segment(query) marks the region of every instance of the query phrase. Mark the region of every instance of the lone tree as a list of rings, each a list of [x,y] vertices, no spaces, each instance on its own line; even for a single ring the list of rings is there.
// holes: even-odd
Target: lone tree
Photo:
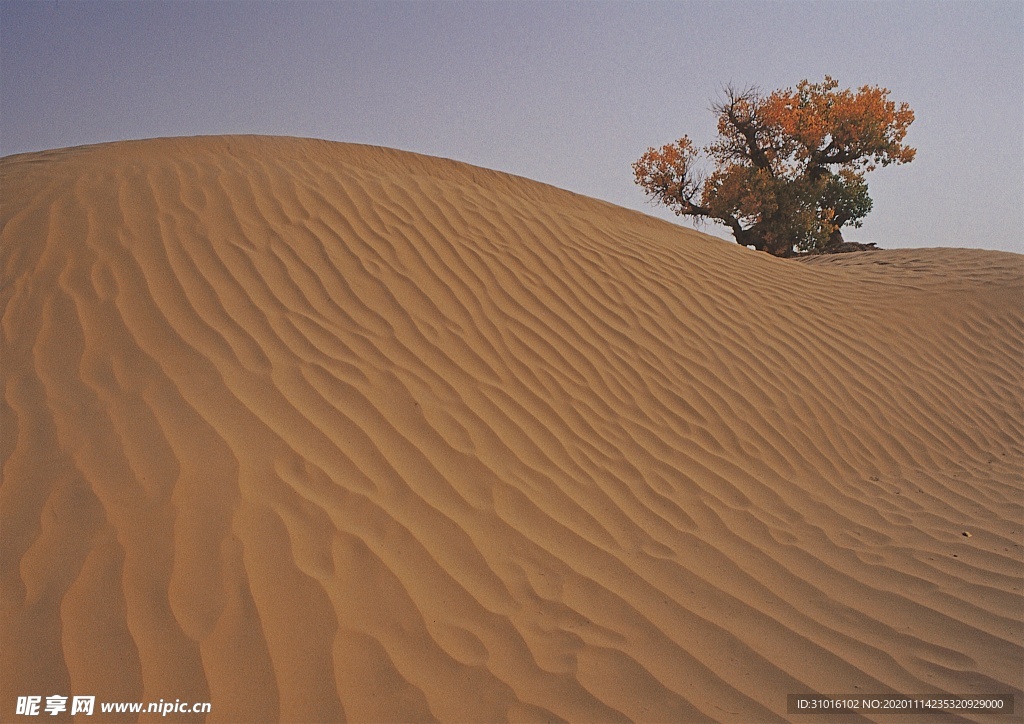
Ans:
[[[902,143],[915,115],[907,104],[890,101],[888,89],[863,85],[858,91],[837,90],[838,82],[826,75],[823,83],[800,82],[795,89],[782,89],[765,96],[756,89],[739,91],[727,86],[724,100],[711,106],[718,117],[718,140],[701,150],[686,136],[659,149],[650,148],[633,166],[636,181],[655,201],[670,207],[677,215],[709,219],[729,226],[738,243],[779,256],[791,256],[796,252],[832,252],[846,247],[840,229],[845,226],[859,227],[872,205],[864,175],[878,166],[909,163],[916,151]],[[697,167],[701,154],[713,158],[716,168],[708,175]]]

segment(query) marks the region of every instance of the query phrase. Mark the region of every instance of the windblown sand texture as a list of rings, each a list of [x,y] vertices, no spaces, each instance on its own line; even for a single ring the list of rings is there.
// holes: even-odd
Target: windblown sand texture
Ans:
[[[638,213],[499,172],[388,149],[287,138],[216,137],[128,142],[8,157],[2,160],[2,613],[0,718],[11,719],[17,695],[86,694],[108,701],[211,701],[211,721],[777,721],[786,719],[786,693],[990,695],[1021,692],[1024,669],[1022,606],[1024,257],[1007,253],[942,249],[867,252],[801,262],[775,259]]]

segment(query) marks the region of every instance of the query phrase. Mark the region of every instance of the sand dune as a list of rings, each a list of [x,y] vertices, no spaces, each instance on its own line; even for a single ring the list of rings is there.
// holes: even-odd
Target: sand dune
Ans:
[[[1024,679],[1022,484],[1024,465],[1024,257],[1007,253],[945,249],[864,252],[801,262],[775,259],[628,210],[520,178],[449,161],[380,148],[287,138],[215,137],[128,142],[7,157],[2,160],[2,612],[0,718],[12,720],[18,695],[95,695],[98,701],[210,701],[209,721],[785,721],[787,693],[1019,695]]]

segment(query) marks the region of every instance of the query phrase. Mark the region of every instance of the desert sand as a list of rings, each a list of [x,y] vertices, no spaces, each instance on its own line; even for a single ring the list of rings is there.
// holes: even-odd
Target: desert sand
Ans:
[[[209,701],[211,722],[809,721],[786,712],[786,694],[983,696],[1021,692],[1024,675],[1022,480],[1024,468],[1024,255],[948,248],[862,252],[802,261],[778,259],[632,211],[508,174],[390,149],[290,138],[233,136],[124,142],[2,158],[2,410],[0,719],[13,720],[18,695],[94,695],[98,701]]]

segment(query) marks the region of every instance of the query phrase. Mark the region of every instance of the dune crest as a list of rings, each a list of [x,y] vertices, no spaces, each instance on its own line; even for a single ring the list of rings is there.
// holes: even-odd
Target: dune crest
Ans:
[[[1024,257],[1007,253],[943,249],[865,252],[798,262],[776,259],[627,210],[521,178],[406,152],[313,140],[238,136],[124,142],[0,159],[3,353],[0,719],[10,719],[21,694],[89,694],[106,701],[209,700],[211,721],[785,720],[787,693],[987,695],[1022,692],[1022,482],[1024,466]]]

